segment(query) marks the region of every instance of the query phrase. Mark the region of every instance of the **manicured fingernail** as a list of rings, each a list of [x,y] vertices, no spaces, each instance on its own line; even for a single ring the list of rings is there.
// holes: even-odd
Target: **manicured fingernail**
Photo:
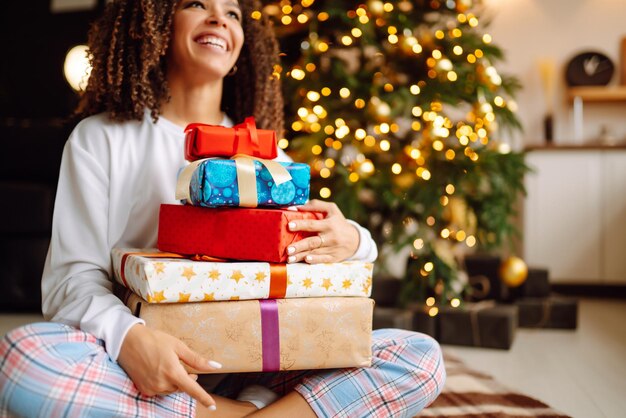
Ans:
[[[313,258],[311,255],[307,255],[306,257],[306,261],[309,262],[310,262],[314,259]]]
[[[295,247],[291,246],[287,249],[288,254],[293,254],[295,251]]]
[[[219,369],[223,367],[221,363],[211,360],[209,360],[208,363],[209,366],[213,368]]]
[[[292,229],[296,228],[296,223],[294,222],[289,222],[288,226],[291,230]]]
[[[215,411],[217,409],[216,405],[211,405],[207,408],[211,411]]]
[[[291,263],[295,262],[296,261],[296,257],[295,256],[292,256],[288,257],[288,262]]]

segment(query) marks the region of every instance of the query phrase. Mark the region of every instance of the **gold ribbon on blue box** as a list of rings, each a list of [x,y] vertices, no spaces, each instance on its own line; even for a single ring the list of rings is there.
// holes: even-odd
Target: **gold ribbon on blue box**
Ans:
[[[187,166],[179,176],[177,185],[176,198],[196,206],[213,207],[227,207],[231,206],[250,207],[264,206],[269,207],[284,207],[303,204],[309,199],[310,171],[309,166],[301,163],[279,162],[243,155],[236,155],[230,159],[211,158],[195,161]]]

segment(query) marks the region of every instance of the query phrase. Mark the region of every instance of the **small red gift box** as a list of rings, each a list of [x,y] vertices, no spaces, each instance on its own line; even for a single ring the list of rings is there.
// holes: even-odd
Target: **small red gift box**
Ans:
[[[195,123],[189,124],[185,129],[185,158],[189,161],[195,161],[199,159],[211,157],[231,157],[237,154],[243,154],[265,159],[273,159],[277,157],[277,143],[275,131],[257,129],[253,117],[247,117],[243,123],[230,128],[220,126]]]
[[[283,263],[287,260],[286,248],[292,243],[316,234],[302,231],[294,232],[289,231],[287,226],[290,221],[302,219],[323,219],[323,213],[276,209],[226,208],[209,209],[187,205],[172,205],[162,204],[160,210],[157,248],[162,251],[191,255],[197,254],[229,259],[248,260]]]

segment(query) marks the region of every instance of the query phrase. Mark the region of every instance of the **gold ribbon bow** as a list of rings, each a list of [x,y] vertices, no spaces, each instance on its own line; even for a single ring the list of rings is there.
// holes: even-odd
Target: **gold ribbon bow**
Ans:
[[[488,277],[483,275],[478,275],[474,276],[470,276],[468,280],[471,287],[470,294],[471,297],[476,300],[484,299],[488,296],[491,289],[491,285],[490,281]]]
[[[277,185],[290,181],[292,177],[285,167],[274,161],[241,154],[238,154],[230,158],[235,161],[237,176],[237,180],[239,195],[239,206],[253,208],[258,206],[256,178],[256,173],[254,161],[258,161],[266,168]],[[178,178],[175,199],[180,200],[190,201],[190,190],[191,179],[196,169],[205,161],[211,158],[207,158],[192,162],[182,170]]]

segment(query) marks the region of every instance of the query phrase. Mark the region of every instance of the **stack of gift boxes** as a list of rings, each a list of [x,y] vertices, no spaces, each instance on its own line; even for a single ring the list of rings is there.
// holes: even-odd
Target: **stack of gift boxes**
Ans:
[[[485,300],[495,301],[498,306],[509,306],[514,308],[518,327],[524,328],[577,329],[578,303],[576,298],[561,296],[552,293],[549,277],[549,272],[546,268],[528,267],[526,278],[521,285],[514,287],[509,286],[502,280],[500,271],[503,261],[500,257],[492,255],[473,255],[466,258],[465,262],[470,282],[476,288],[470,293],[469,298],[474,301],[480,303]]]
[[[371,361],[371,338],[373,301],[370,297],[373,264],[357,261],[325,264],[287,263],[286,249],[291,244],[312,234],[304,232],[290,232],[287,223],[300,219],[322,219],[323,214],[286,209],[307,202],[309,193],[309,168],[306,164],[274,162],[277,153],[275,132],[256,129],[252,120],[231,128],[194,124],[187,127],[185,157],[193,162],[179,174],[177,194],[187,205],[161,205],[157,249],[115,248],[112,252],[115,279],[127,289],[125,298],[127,306],[149,326],[179,338],[199,353],[224,365],[219,373],[315,369],[370,366]]]
[[[525,281],[518,287],[507,286],[500,278],[501,257],[495,256],[473,255],[466,257],[465,262],[471,288],[464,302],[457,307],[447,306],[437,306],[435,298],[431,298],[428,305],[411,304],[400,309],[391,306],[397,301],[388,295],[398,295],[402,284],[400,280],[390,278],[377,281],[374,298],[377,302],[374,318],[374,328],[391,326],[419,331],[433,336],[442,344],[473,346],[488,348],[508,349],[512,346],[517,328],[577,329],[578,304],[576,299],[552,294],[547,270],[540,268],[529,268]]]

